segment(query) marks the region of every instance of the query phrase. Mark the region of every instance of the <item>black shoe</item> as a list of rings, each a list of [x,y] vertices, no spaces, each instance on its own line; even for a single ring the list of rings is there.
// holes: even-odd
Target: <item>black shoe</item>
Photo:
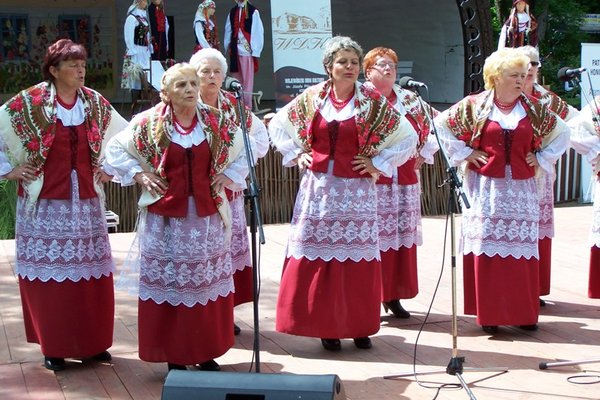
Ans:
[[[494,334],[498,332],[498,326],[485,325],[483,326],[482,327],[483,331],[489,334]]]
[[[546,304],[545,300],[544,300],[540,298],[539,301],[540,307],[545,307],[546,305]]]
[[[112,358],[111,354],[107,351],[103,351],[103,352],[97,354],[92,357],[92,359],[98,362],[109,362],[113,359]]]
[[[187,370],[187,367],[184,365],[176,364],[172,363],[168,363],[168,369],[169,371],[174,370]]]
[[[44,367],[50,370],[55,371],[60,371],[64,370],[66,366],[64,358],[46,357],[45,358],[44,363]]]
[[[327,350],[332,351],[337,351],[341,350],[341,343],[339,339],[321,339],[322,346]]]
[[[354,338],[353,340],[356,347],[362,349],[369,349],[372,347],[372,343],[370,338],[368,337],[362,337],[358,338]]]
[[[393,315],[397,318],[400,318],[405,319],[410,318],[410,313],[404,309],[401,305],[399,300],[393,300],[391,301],[382,303],[386,312],[391,311]]]
[[[198,369],[202,370],[203,371],[220,371],[221,369],[219,365],[216,361],[212,360],[211,360],[204,362],[197,365]]]
[[[241,329],[238,325],[234,323],[233,326],[233,332],[235,336],[236,334],[236,336],[240,334],[241,333]]]
[[[529,325],[520,325],[519,328],[525,330],[530,331],[534,331],[538,330],[538,325],[536,324],[531,324]]]

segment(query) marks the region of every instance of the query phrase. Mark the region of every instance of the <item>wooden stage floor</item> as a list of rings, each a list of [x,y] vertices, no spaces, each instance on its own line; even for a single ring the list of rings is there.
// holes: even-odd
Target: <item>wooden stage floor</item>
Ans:
[[[403,305],[413,314],[409,320],[399,320],[382,314],[380,331],[373,337],[373,349],[357,350],[349,339],[342,342],[343,351],[335,353],[325,351],[317,339],[291,336],[274,331],[275,306],[288,225],[265,225],[266,244],[260,248],[262,286],[259,311],[260,329],[260,368],[262,373],[335,374],[341,378],[347,399],[433,399],[440,385],[458,383],[458,377],[441,372],[400,379],[382,379],[386,376],[412,372],[415,353],[417,372],[444,371],[452,356],[451,313],[451,271],[448,245],[442,271],[446,219],[442,216],[423,219],[424,245],[418,249],[420,292],[416,298],[403,301]],[[584,384],[571,383],[568,378],[579,375],[595,382],[600,379],[600,300],[587,299],[588,260],[589,256],[588,238],[592,209],[590,205],[571,204],[556,208],[556,235],[553,248],[552,289],[541,312],[538,332],[527,332],[515,327],[501,327],[500,332],[492,336],[483,332],[473,317],[462,315],[462,289],[461,258],[458,259],[458,356],[466,357],[465,368],[506,367],[508,372],[498,375],[493,372],[465,371],[462,376],[477,399],[600,399],[600,383]],[[137,356],[137,300],[121,292],[116,292],[116,313],[112,364],[102,364],[89,361],[68,360],[68,369],[55,373],[43,368],[39,345],[26,343],[17,282],[14,271],[14,241],[0,241],[0,399],[160,399],[167,365],[142,362]],[[233,348],[218,360],[224,371],[244,373],[252,369],[253,319],[252,304],[236,307],[236,321],[243,329]],[[123,261],[133,234],[117,233],[110,235],[117,266]],[[468,399],[466,390],[449,387],[440,390],[437,399]],[[594,362],[539,370],[540,362],[566,361],[590,360]],[[433,294],[439,280],[439,287],[432,304]],[[431,305],[431,310],[424,325],[425,316]]]

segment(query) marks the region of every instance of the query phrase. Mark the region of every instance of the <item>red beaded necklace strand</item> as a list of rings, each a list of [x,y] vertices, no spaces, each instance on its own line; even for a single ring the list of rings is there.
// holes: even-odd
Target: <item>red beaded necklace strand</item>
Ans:
[[[77,101],[77,97],[75,97],[74,101],[71,103],[70,104],[65,101],[59,96],[57,94],[56,98],[58,103],[64,108],[68,110],[72,109],[76,103]]]
[[[396,93],[392,90],[391,94],[388,96],[386,96],[386,98],[391,104],[395,104],[397,99],[397,97]]]
[[[197,124],[197,117],[195,114],[192,120],[191,125],[187,127],[184,127],[177,119],[174,113],[173,115],[174,123],[174,127],[177,132],[182,135],[187,135],[191,133],[194,129]]]
[[[501,110],[505,111],[509,111],[513,109],[519,100],[519,98],[515,99],[512,103],[503,103],[499,101],[499,100],[495,98],[494,100],[494,104]]]
[[[329,97],[332,104],[335,109],[339,111],[340,110],[344,108],[350,101],[354,96],[354,90],[351,94],[347,99],[342,101],[337,99],[335,95],[333,88],[330,92]]]

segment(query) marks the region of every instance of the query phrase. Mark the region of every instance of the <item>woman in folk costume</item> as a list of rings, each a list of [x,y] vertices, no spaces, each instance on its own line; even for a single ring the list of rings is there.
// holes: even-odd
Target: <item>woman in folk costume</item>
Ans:
[[[340,338],[353,338],[357,348],[371,348],[370,336],[380,328],[381,270],[377,216],[377,192],[375,182],[379,174],[392,175],[394,169],[413,155],[417,136],[409,121],[397,112],[380,93],[357,82],[363,55],[361,47],[350,38],[339,36],[329,40],[324,47],[323,64],[330,79],[320,84],[310,87],[276,114],[268,125],[272,142],[283,155],[283,165],[290,167],[296,165],[304,171],[294,208],[277,305],[276,331],[297,335],[321,338],[322,346],[328,350],[341,350]]]
[[[135,117],[128,127],[108,144],[106,162],[117,171],[122,186],[138,182],[143,190],[139,203],[142,210],[138,219],[139,255],[136,261],[139,268],[139,300],[138,304],[139,358],[151,362],[168,362],[168,369],[186,369],[186,365],[198,365],[201,370],[220,370],[214,359],[225,353],[234,343],[232,328],[234,296],[233,275],[229,246],[232,219],[230,207],[225,192],[226,186],[235,188],[244,183],[247,170],[239,128],[232,124],[225,116],[198,102],[198,78],[195,68],[188,64],[176,64],[165,72],[161,84],[161,103]],[[135,269],[136,264],[126,266]]]
[[[590,240],[590,256],[589,269],[588,298],[600,299],[600,95],[589,103],[582,109],[577,117],[568,124],[572,126],[573,133],[571,139],[571,146],[579,153],[591,164],[594,172],[594,194],[592,222]]]
[[[538,101],[523,94],[524,83],[530,60],[515,48],[505,48],[492,53],[484,64],[485,92],[468,96],[437,117],[438,131],[448,152],[451,163],[457,166],[465,163],[464,191],[470,203],[470,208],[463,207],[462,228],[463,273],[465,314],[477,315],[477,322],[488,333],[496,333],[499,325],[517,325],[526,330],[536,330],[539,312],[539,255],[538,246],[539,204],[535,177],[536,169],[542,168],[548,172],[552,172],[553,164],[560,156],[569,137],[569,128],[559,117]]]
[[[189,63],[196,67],[200,78],[199,95],[201,102],[227,115],[228,119],[234,121],[236,125],[240,125],[240,118],[238,108],[238,101],[233,94],[221,89],[222,84],[227,74],[227,62],[221,52],[215,49],[202,49],[193,55]],[[231,245],[235,290],[235,306],[252,301],[254,297],[253,286],[253,273],[251,261],[243,192],[245,186],[236,192],[226,189],[232,210],[232,238]],[[269,146],[269,139],[266,128],[261,120],[247,108],[245,112],[245,121],[250,141],[254,164],[268,153]],[[240,328],[234,323],[234,334],[240,334]]]
[[[152,59],[155,60],[165,61],[168,57],[169,45],[168,41],[169,25],[165,12],[164,0],[151,0],[151,4],[149,5],[148,10],[150,25],[151,41],[153,50]]]
[[[196,12],[193,25],[195,36],[196,44],[194,48],[194,53],[201,49],[210,48],[219,49],[220,45],[218,37],[217,27],[214,21],[214,16],[216,9],[216,3],[212,0],[205,0],[201,3],[200,3]]]
[[[259,69],[259,60],[264,44],[264,28],[259,11],[256,7],[247,0],[234,0],[236,4],[230,11],[225,23],[224,34],[224,42],[225,54],[229,56],[230,61],[229,63],[231,76],[239,80],[243,87],[243,93],[244,103],[250,107],[252,104],[252,99],[254,75]]]
[[[537,47],[538,43],[537,29],[538,24],[534,16],[530,14],[528,1],[524,0],[514,0],[512,9],[508,18],[505,22],[501,29],[498,45],[498,49],[505,47],[520,47],[526,45]]]
[[[554,183],[556,175],[553,167],[551,173],[546,173],[544,169],[538,169],[536,180],[540,202],[539,241],[540,296],[549,295],[551,286],[551,259],[552,239],[554,232],[553,212],[554,208]],[[523,90],[526,95],[535,98],[566,122],[573,120],[578,114],[578,110],[569,105],[558,96],[537,83],[537,77],[540,66],[539,52],[534,46],[523,46],[518,49],[530,60],[528,71]],[[540,298],[540,305],[545,307],[545,301]],[[563,152],[567,150],[569,143],[565,143]]]
[[[134,103],[140,98],[142,86],[142,73],[150,68],[150,61],[153,50],[151,38],[149,17],[146,10],[148,5],[147,0],[134,0],[132,4],[128,9],[127,15],[124,26],[124,39],[126,47],[126,51],[124,57],[121,86],[122,89],[130,89],[132,94],[132,102]]]
[[[113,265],[105,217],[103,183],[111,179],[99,167],[105,141],[128,124],[100,94],[84,86],[87,54],[84,47],[62,38],[48,48],[42,68],[45,81],[21,92],[0,107],[0,179],[18,180],[16,235],[16,268],[19,281],[27,341],[40,344],[47,368],[55,371],[65,369],[65,358],[94,358],[101,361],[110,361],[111,357],[107,350],[112,344],[114,318]]]
[[[420,137],[411,158],[394,170],[392,177],[380,177],[377,183],[377,196],[382,269],[382,300],[385,309],[391,311],[396,318],[409,318],[411,314],[400,305],[400,299],[414,298],[418,293],[417,246],[422,244],[421,227],[421,209],[420,205],[421,187],[418,173],[423,161],[433,165],[433,155],[438,149],[437,139],[431,134],[431,121],[430,110],[414,92],[402,88],[395,84],[397,72],[398,57],[391,48],[377,47],[367,53],[364,60],[363,70],[367,81],[365,85],[376,88],[403,115],[407,118]]]

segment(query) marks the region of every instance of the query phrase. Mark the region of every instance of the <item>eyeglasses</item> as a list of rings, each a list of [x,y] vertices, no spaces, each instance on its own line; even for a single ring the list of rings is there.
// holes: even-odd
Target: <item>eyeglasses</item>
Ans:
[[[380,61],[376,63],[372,66],[377,67],[383,69],[385,69],[385,67],[389,67],[390,69],[395,70],[397,65],[397,64],[393,62]]]
[[[540,62],[535,61],[531,61],[530,64],[535,67],[540,65]]]

